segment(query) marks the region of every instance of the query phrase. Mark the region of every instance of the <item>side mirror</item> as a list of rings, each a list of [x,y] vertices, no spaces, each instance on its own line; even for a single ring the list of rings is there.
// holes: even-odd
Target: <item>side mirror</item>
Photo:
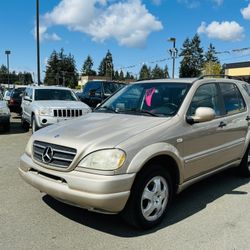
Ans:
[[[214,109],[207,107],[200,107],[196,109],[195,114],[194,116],[187,117],[186,121],[190,124],[205,122],[213,120],[215,117],[215,113]]]
[[[30,97],[26,96],[24,96],[24,100],[32,102],[30,101],[32,101]]]

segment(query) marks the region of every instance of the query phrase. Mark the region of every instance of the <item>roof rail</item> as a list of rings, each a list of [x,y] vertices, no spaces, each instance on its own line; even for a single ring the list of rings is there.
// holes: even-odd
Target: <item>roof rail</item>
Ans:
[[[194,81],[193,83],[199,80],[203,79],[207,77],[215,78],[219,77],[218,78],[220,77],[221,78],[233,79],[238,80],[242,80],[242,78],[240,77],[227,75],[225,74],[206,74],[208,75],[203,75],[194,80]]]

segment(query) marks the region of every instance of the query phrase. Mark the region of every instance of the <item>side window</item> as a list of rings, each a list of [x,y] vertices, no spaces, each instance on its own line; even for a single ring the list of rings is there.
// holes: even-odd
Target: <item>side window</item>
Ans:
[[[243,87],[246,91],[249,96],[250,96],[250,85],[248,84],[244,84],[242,85]]]
[[[221,92],[223,97],[225,113],[228,114],[232,114],[241,112],[245,110],[246,109],[246,105],[244,100],[239,90],[235,84],[231,83],[220,83]]]
[[[87,82],[83,92],[84,95],[86,96],[90,95],[89,96],[95,95],[96,96],[101,96],[102,88],[102,83],[100,82],[89,82],[88,84]]]
[[[24,97],[29,96],[28,92],[29,94],[29,88],[26,88],[24,93]]]
[[[31,100],[33,96],[33,89],[31,87],[28,92],[28,95]]]
[[[214,109],[217,117],[218,116],[221,115],[220,102],[219,96],[218,93],[218,89],[215,83],[208,83],[210,84],[205,84],[199,87],[194,95],[189,108],[188,113],[189,116],[193,116],[194,115],[197,108],[200,107],[208,107]]]

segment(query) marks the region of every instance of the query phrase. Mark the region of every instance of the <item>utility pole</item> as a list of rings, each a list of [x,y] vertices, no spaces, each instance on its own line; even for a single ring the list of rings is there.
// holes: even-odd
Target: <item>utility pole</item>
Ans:
[[[8,89],[10,86],[10,79],[9,64],[9,56],[11,53],[11,51],[10,50],[6,50],[5,53],[7,57],[7,62],[8,76]]]
[[[40,31],[39,22],[39,0],[36,0],[36,29],[37,45],[37,81],[39,86],[41,82],[40,79],[40,34],[39,29]]]
[[[169,50],[173,61],[172,72],[172,78],[174,78],[175,70],[175,59],[177,56],[178,51],[175,46],[176,46],[176,38],[172,37],[168,39],[168,41],[173,43],[173,48]]]

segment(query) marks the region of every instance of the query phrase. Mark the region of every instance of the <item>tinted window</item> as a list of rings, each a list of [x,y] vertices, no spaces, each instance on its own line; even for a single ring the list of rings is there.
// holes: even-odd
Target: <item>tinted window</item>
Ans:
[[[122,84],[114,82],[104,82],[103,85],[104,90],[104,94],[108,94],[109,95],[113,93],[125,85],[123,84]]]
[[[83,93],[84,95],[99,94],[100,96],[101,92],[102,83],[97,81],[96,82],[94,81],[92,82],[87,82],[84,88]]]
[[[188,115],[194,116],[192,115],[194,115],[197,108],[200,107],[207,107],[211,108],[215,110],[216,115],[221,115],[220,105],[220,101],[218,93],[218,88],[217,90],[216,84],[212,83],[210,84],[206,84],[199,87],[194,95],[189,108]]]
[[[246,106],[243,98],[240,92],[235,84],[229,83],[220,83],[220,86],[224,102],[225,113],[228,114],[236,113],[245,110]]]
[[[77,98],[73,92],[69,90],[59,89],[36,89],[35,92],[35,100],[59,100],[72,101],[76,101],[77,99]]]

